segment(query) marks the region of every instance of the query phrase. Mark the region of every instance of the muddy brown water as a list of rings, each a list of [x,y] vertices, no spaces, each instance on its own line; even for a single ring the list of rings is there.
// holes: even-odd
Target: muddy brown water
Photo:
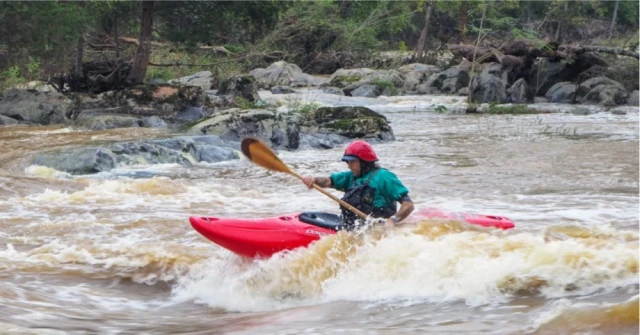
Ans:
[[[287,175],[269,172],[242,160],[192,166],[162,165],[129,166],[96,175],[76,176],[29,164],[33,154],[63,148],[101,144],[114,141],[175,136],[164,130],[126,129],[91,132],[62,127],[3,127],[0,134],[0,333],[20,334],[450,334],[638,334],[638,110],[630,107],[623,116],[605,112],[588,115],[561,113],[515,116],[463,115],[433,111],[438,104],[457,109],[450,97],[402,97],[373,99],[337,98],[315,94],[312,100],[328,104],[365,104],[389,117],[398,141],[375,145],[381,164],[395,172],[409,188],[418,208],[434,207],[453,212],[472,212],[507,216],[517,223],[511,231],[479,229],[455,222],[424,221],[386,233],[374,232],[360,236],[343,234],[327,237],[305,249],[285,253],[266,260],[247,260],[234,255],[198,235],[188,224],[188,216],[261,217],[306,210],[338,211],[335,203]],[[339,160],[343,148],[280,152],[280,158],[299,174],[323,175],[346,168]],[[268,99],[280,98],[261,91]]]

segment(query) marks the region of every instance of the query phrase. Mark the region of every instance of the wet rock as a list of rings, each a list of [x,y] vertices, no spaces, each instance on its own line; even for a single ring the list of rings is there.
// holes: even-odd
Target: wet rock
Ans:
[[[270,89],[270,90],[272,94],[287,94],[296,93],[296,91],[288,87],[282,86],[275,86]]]
[[[328,86],[334,86],[332,87],[344,88],[350,84],[358,82],[364,78],[368,75],[373,73],[376,71],[368,68],[358,68],[356,69],[340,69],[330,76]]]
[[[160,118],[156,116],[151,116],[147,117],[140,118],[141,122],[141,126],[143,127],[152,128],[167,128],[168,126],[166,122]]]
[[[257,86],[254,78],[250,76],[236,76],[228,79],[222,82],[217,92],[217,95],[222,96],[227,96],[227,98],[231,97],[235,98],[239,97],[249,102],[256,102],[261,98],[258,94]]]
[[[76,119],[74,124],[79,127],[94,130],[101,130],[118,128],[141,127],[143,122],[138,117],[121,115],[92,115],[84,114]]]
[[[179,86],[193,86],[200,87],[204,91],[211,89],[213,76],[210,71],[201,71],[189,76],[182,77],[177,79],[173,79],[169,81],[169,84]]]
[[[576,93],[576,84],[569,82],[562,82],[556,84],[549,89],[545,95],[545,96],[550,102],[555,103],[571,103]],[[589,89],[583,86],[578,86],[578,96],[576,99],[577,102],[582,102],[583,98],[589,91]]]
[[[18,90],[13,89],[5,92],[4,99],[0,100],[0,114],[11,118],[23,123],[29,123],[46,125],[51,124],[60,124],[68,122],[70,117],[76,106],[74,102],[65,96],[57,92],[41,92]]]
[[[348,107],[321,107],[305,116],[302,120],[301,126],[301,131],[306,134],[310,133],[315,134],[336,134],[350,139],[357,138],[367,138],[385,140],[395,140],[392,130],[387,120],[384,116],[365,107]]]
[[[427,81],[423,84],[418,86],[417,89],[418,93],[423,94],[454,94],[463,87],[467,87],[469,83],[469,74],[465,71],[457,67],[453,67],[451,68],[439,73],[431,75]]]
[[[577,115],[589,115],[594,113],[588,108],[584,107],[576,107],[570,110],[571,115],[572,114]]]
[[[626,104],[628,96],[628,93],[623,89],[616,85],[598,85],[592,89],[585,95],[584,100],[586,103],[590,103],[597,104],[605,106],[612,106]]]
[[[288,63],[284,61],[277,61],[266,68],[258,68],[249,72],[249,75],[255,78],[258,87],[268,89],[274,86],[289,86],[294,87],[315,86],[319,84],[318,79],[310,75],[303,73],[301,69],[296,64]]]
[[[0,115],[0,125],[14,125],[18,124],[18,121],[10,117],[4,116],[5,115]]]
[[[366,84],[368,85],[362,85],[350,92],[350,95],[354,97],[377,97],[381,95],[383,90],[377,85],[372,85]]]
[[[627,105],[634,106],[640,106],[639,96],[639,92],[638,90],[634,90],[629,96],[628,100],[627,101]]]
[[[64,171],[74,175],[87,174],[91,174],[111,170],[116,166],[117,158],[110,150],[103,148],[83,148],[81,149],[73,149],[61,152],[41,154],[35,157],[33,164],[50,167],[60,171]]]
[[[506,85],[504,81],[499,77],[492,74],[482,74],[474,79],[471,85],[471,93],[472,101],[476,103],[489,103],[494,102],[501,103],[505,103],[507,99],[505,87]]]
[[[321,89],[323,90],[322,91],[326,93],[338,95],[344,96],[344,93],[342,89],[335,87],[325,87]]]
[[[586,87],[589,91],[597,86],[604,85],[616,86],[617,87],[621,90],[625,90],[624,86],[618,82],[603,76],[601,76],[597,77],[591,78],[581,83],[580,85]]]
[[[167,139],[122,142],[99,148],[87,148],[67,150],[51,153],[36,155],[33,164],[48,166],[60,171],[65,171],[72,174],[90,174],[107,171],[119,166],[146,164],[154,164],[171,163],[189,166],[196,162],[207,162],[211,163],[235,159],[239,158],[237,152],[216,136],[198,136],[192,137],[185,136]]]
[[[300,115],[291,113],[286,113],[261,109],[251,109],[247,110],[233,109],[229,109],[191,127],[189,132],[195,134],[205,134],[216,135],[225,140],[238,141],[247,136],[251,136],[260,138],[266,141],[275,147],[283,147],[289,149],[297,149],[299,142],[299,121]]]
[[[534,99],[524,78],[520,78],[515,82],[513,84],[507,91],[507,101],[511,103],[516,103],[520,104],[525,103],[531,103]]]
[[[367,74],[361,80],[349,84],[343,88],[343,92],[347,95],[355,96],[351,93],[363,86],[377,86],[378,88],[369,87],[359,91],[357,94],[366,94],[356,96],[364,96],[373,97],[381,95],[379,94],[395,95],[396,90],[404,85],[404,76],[394,70],[377,70]]]

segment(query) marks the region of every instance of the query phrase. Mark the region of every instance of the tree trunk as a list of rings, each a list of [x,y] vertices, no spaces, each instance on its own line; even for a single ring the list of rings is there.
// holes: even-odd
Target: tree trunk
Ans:
[[[615,3],[612,20],[610,28],[609,33],[608,39],[610,40],[613,36],[615,25],[616,20],[617,18],[617,14],[619,6],[619,0],[616,0]]]
[[[416,61],[420,61],[424,59],[427,49],[427,45],[428,27],[430,23],[430,19],[433,5],[431,0],[427,0],[425,3],[425,12],[424,25],[421,31],[417,47],[415,53],[414,58]]]
[[[349,8],[351,4],[351,0],[342,0],[341,4],[340,5],[339,14],[343,19],[347,17],[347,13]]]
[[[151,47],[150,38],[152,33],[153,15],[155,5],[155,1],[142,1],[141,27],[138,47],[134,59],[131,70],[126,80],[129,85],[135,85],[143,83],[149,62]]]
[[[560,40],[561,30],[563,25],[562,24],[563,20],[561,19],[559,19],[557,25],[557,29],[555,34],[555,38],[554,40],[559,43],[561,42]],[[568,15],[568,1],[565,1],[564,4],[564,10],[563,14],[566,15]]]
[[[84,39],[82,35],[81,34],[77,41],[76,52],[76,56],[74,68],[74,74],[75,74],[77,78],[79,78],[83,76],[83,65],[82,65],[84,49]]]
[[[531,24],[532,18],[532,3],[533,1],[529,0],[527,6],[527,23],[530,24]]]
[[[459,38],[459,42],[465,40],[466,38],[468,15],[468,13],[467,2],[463,1],[460,4],[459,16],[458,27],[459,33],[460,31]]]
[[[119,40],[118,23],[118,19],[116,14],[114,12],[113,25],[113,29],[115,45],[116,49],[115,52],[116,56],[116,60],[120,60],[120,45]]]

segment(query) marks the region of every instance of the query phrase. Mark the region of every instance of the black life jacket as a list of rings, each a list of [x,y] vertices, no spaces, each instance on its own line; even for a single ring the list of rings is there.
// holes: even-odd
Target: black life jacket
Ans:
[[[353,206],[368,215],[378,218],[387,218],[393,216],[397,211],[395,202],[393,202],[388,206],[381,208],[374,208],[373,203],[376,193],[376,189],[368,185],[370,181],[377,173],[380,169],[376,169],[371,174],[361,185],[356,185],[356,177],[352,181],[350,187],[346,190],[342,200]],[[354,213],[345,207],[341,205],[341,214],[343,222],[351,229],[355,227],[356,221],[359,217]]]

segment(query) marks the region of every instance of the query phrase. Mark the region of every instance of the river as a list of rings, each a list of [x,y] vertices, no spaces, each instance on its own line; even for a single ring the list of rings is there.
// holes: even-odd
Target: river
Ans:
[[[508,231],[479,229],[455,222],[425,221],[386,232],[355,236],[344,233],[326,237],[309,247],[262,260],[242,259],[206,240],[189,226],[188,216],[261,217],[307,210],[337,211],[337,204],[288,175],[266,171],[244,159],[189,167],[174,165],[128,166],[95,175],[73,176],[28,162],[38,152],[131,139],[162,138],[176,135],[160,129],[120,129],[88,132],[60,126],[0,127],[0,278],[0,332],[10,334],[501,334],[638,334],[639,115],[637,107],[620,114],[605,111],[593,114],[549,113],[530,115],[463,115],[455,112],[463,108],[459,98],[426,96],[367,99],[340,97],[308,91],[297,97],[330,105],[366,105],[388,117],[398,140],[375,145],[381,165],[395,172],[408,187],[418,209],[432,207],[455,212],[472,212],[505,216],[516,222],[516,228]],[[278,153],[283,161],[301,175],[324,175],[347,168],[340,160],[343,148]],[[538,108],[573,109],[569,106],[534,105]],[[264,99],[284,99],[261,91]]]

